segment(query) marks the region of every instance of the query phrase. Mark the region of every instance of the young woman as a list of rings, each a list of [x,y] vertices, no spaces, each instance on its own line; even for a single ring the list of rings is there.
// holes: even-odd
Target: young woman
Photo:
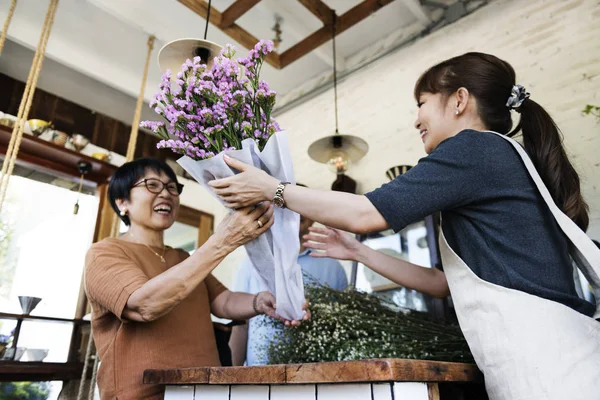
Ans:
[[[413,91],[420,110],[415,124],[428,155],[407,173],[365,196],[314,190],[279,182],[258,169],[229,158],[228,165],[242,172],[236,176],[211,182],[215,192],[233,209],[271,200],[325,225],[357,233],[383,230],[390,227],[397,230],[434,212],[441,211],[443,220],[440,245],[444,273],[386,259],[374,262],[400,284],[435,295],[452,294],[460,324],[478,365],[485,375],[486,386],[490,399],[595,399],[600,391],[600,323],[594,319],[600,317],[600,303],[595,306],[576,296],[572,277],[573,259],[596,290],[596,298],[600,300],[600,252],[585,234],[588,223],[587,207],[581,195],[579,178],[566,155],[558,129],[546,111],[530,97],[523,87],[515,84],[515,72],[507,62],[488,54],[468,53],[433,66],[420,77]],[[521,114],[519,125],[512,131],[511,109]],[[510,138],[521,131],[524,148]]]
[[[108,238],[93,245],[87,253],[85,271],[85,289],[92,308],[92,324],[94,340],[102,363],[98,372],[98,384],[102,399],[163,399],[162,385],[148,385],[143,383],[143,374],[146,369],[216,366],[220,363],[210,315],[231,319],[248,319],[262,313],[275,318],[275,299],[269,292],[261,292],[255,295],[228,291],[211,273],[230,252],[265,232],[273,224],[273,208],[269,202],[255,208],[242,208],[228,215],[208,240],[190,256],[186,251],[164,246],[164,231],[174,224],[179,210],[179,196],[183,187],[170,167],[159,159],[143,158],[125,164],[115,171],[109,186],[109,199],[113,208],[129,228],[129,232],[118,238]],[[300,321],[285,321],[286,325],[298,325]]]

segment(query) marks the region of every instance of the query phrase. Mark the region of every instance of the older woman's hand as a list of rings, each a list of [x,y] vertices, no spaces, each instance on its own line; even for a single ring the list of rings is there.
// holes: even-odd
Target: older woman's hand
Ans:
[[[308,301],[303,305],[302,309],[306,311],[306,313],[301,321],[297,320],[288,320],[283,318],[276,313],[276,298],[269,292],[265,291],[261,292],[257,295],[257,309],[262,313],[274,319],[280,320],[284,323],[286,327],[293,327],[300,326],[301,322],[311,319],[311,314],[308,308]]]
[[[214,191],[224,202],[227,207],[234,209],[251,206],[259,203],[263,201],[273,200],[279,181],[265,172],[253,166],[234,159],[228,156],[224,156],[225,162],[231,167],[241,172],[231,177],[215,180],[208,183]]]
[[[286,327],[295,327],[300,326],[303,321],[307,321],[308,320],[312,317],[311,313],[309,309],[309,304],[307,300],[306,300],[302,308],[306,312],[304,316],[301,321],[297,320],[292,321],[286,320],[283,321]]]
[[[264,202],[255,207],[249,207],[241,208],[232,212],[224,218],[217,228],[215,235],[222,245],[230,247],[231,251],[255,239],[271,227],[274,221],[274,210],[273,205],[269,202]]]

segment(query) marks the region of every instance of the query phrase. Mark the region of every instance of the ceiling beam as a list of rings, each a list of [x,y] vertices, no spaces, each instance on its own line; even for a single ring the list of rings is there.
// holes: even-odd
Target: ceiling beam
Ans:
[[[305,23],[300,18],[297,13],[292,12],[287,8],[285,3],[280,0],[263,0],[258,7],[264,8],[265,11],[274,12],[282,18],[283,40],[292,42],[293,43],[301,40],[305,38],[306,27]],[[333,67],[333,56],[330,49],[316,48],[312,53],[328,65],[328,66]],[[343,57],[340,57],[340,53],[338,50],[337,68],[339,72],[345,69],[345,65]]]
[[[234,3],[222,13],[222,19],[219,28],[223,29],[228,27],[232,25],[239,18],[248,11],[254,6],[262,0],[238,0]]]
[[[234,23],[225,28],[220,28],[223,20],[223,15],[211,5],[210,22],[217,27],[241,45],[247,49],[252,49],[259,40],[251,34],[236,24]],[[205,20],[208,12],[208,5],[205,0],[177,0]],[[278,69],[281,69],[279,61],[279,55],[275,52],[271,52],[265,59],[269,64]]]
[[[208,4],[203,0],[177,0],[184,5],[204,19],[206,18],[208,11]],[[217,27],[221,25],[222,19],[222,14],[215,9],[215,8],[211,6],[210,22]]]
[[[369,16],[385,6],[393,2],[395,0],[365,0],[339,17],[338,26],[336,30],[337,34],[340,34],[346,30]]]
[[[324,25],[331,25],[333,20],[332,9],[327,6],[322,0],[297,0],[314,15],[323,22]]]
[[[425,26],[429,25],[432,21],[432,20],[427,11],[421,4],[419,0],[404,0],[403,5],[416,17],[419,22]]]
[[[282,69],[325,43],[331,39],[331,27],[324,26],[283,53],[279,55],[280,68]],[[338,35],[366,18],[378,10],[394,1],[395,0],[364,0],[364,1],[346,12],[338,18],[336,26],[336,34]]]

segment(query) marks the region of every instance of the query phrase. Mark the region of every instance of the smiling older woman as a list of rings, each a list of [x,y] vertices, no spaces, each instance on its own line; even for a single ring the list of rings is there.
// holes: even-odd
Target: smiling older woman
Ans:
[[[180,204],[179,196],[183,188],[172,169],[165,163],[156,159],[144,158],[125,164],[116,171],[109,184],[109,199],[113,208],[129,228],[129,232],[118,238],[108,238],[93,245],[87,253],[85,272],[85,290],[93,310],[92,319],[93,336],[102,362],[98,374],[98,383],[102,399],[160,399],[163,394],[161,386],[142,384],[143,370],[155,368],[176,368],[220,365],[210,314],[230,319],[248,319],[262,313],[275,318],[275,298],[268,291],[253,295],[228,291],[211,273],[230,252],[266,231],[273,224],[273,208],[269,202],[256,208],[243,208],[231,213],[223,220],[214,233],[193,255],[164,245],[163,234],[175,222]],[[299,321],[285,321],[287,325],[298,325]]]

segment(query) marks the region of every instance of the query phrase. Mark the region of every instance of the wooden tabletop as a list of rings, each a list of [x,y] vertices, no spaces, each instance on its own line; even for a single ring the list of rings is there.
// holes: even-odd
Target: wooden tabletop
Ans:
[[[144,383],[155,384],[290,384],[319,383],[368,382],[393,381],[398,382],[416,381],[421,382],[483,382],[483,376],[475,364],[468,364],[433,361],[398,359],[372,359],[369,360],[280,365],[248,367],[210,367],[145,370],[144,375]]]

